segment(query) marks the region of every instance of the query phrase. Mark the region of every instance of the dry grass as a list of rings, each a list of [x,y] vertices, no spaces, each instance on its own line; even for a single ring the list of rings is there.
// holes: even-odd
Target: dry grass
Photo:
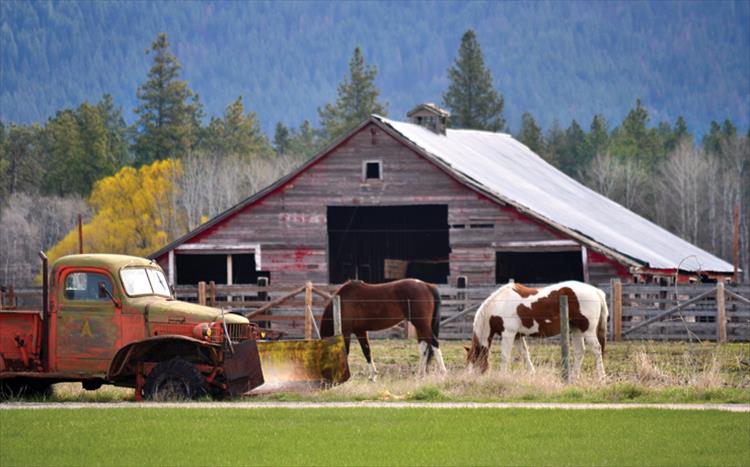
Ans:
[[[443,377],[433,373],[420,379],[415,376],[418,360],[416,343],[403,340],[373,341],[373,355],[380,375],[376,383],[367,381],[368,369],[359,349],[354,347],[350,358],[351,380],[345,384],[327,391],[309,394],[279,394],[266,396],[271,399],[332,401],[347,400],[511,401],[660,402],[733,402],[750,403],[750,367],[743,363],[750,355],[750,344],[740,344],[628,342],[609,345],[605,357],[605,367],[609,376],[603,383],[595,377],[593,356],[586,352],[581,377],[571,384],[564,384],[559,375],[560,350],[557,344],[529,340],[530,352],[537,370],[534,375],[529,375],[516,354],[510,373],[499,373],[499,349],[495,345],[491,355],[492,369],[482,376],[466,371],[462,342],[446,342],[442,346],[449,373]]]
[[[376,383],[369,382],[367,365],[357,345],[353,342],[350,366],[352,377],[347,383],[326,391],[307,393],[284,393],[265,396],[258,399],[287,400],[337,401],[381,400],[386,401],[525,401],[586,402],[723,402],[750,403],[750,367],[745,363],[750,356],[750,344],[668,343],[638,341],[609,344],[604,361],[608,376],[605,382],[596,380],[592,355],[586,352],[581,377],[571,385],[564,384],[559,377],[560,348],[553,343],[529,339],[530,352],[536,368],[535,375],[528,374],[516,353],[510,373],[499,373],[499,348],[493,345],[490,371],[481,376],[466,371],[464,342],[443,342],[442,347],[448,373],[445,377],[432,373],[421,379],[415,376],[418,360],[418,349],[415,341],[399,340],[377,340],[372,342],[372,352],[380,374]],[[79,383],[56,384],[52,397],[45,400],[64,401],[94,401],[99,402],[133,400],[133,390],[105,386],[96,391],[84,391]]]

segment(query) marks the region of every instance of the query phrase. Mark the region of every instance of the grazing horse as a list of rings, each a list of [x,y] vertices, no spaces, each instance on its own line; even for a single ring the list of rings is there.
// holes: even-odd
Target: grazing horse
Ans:
[[[426,373],[428,363],[435,357],[442,373],[446,372],[438,341],[440,318],[440,297],[436,286],[415,279],[404,279],[382,284],[369,284],[356,280],[351,280],[343,284],[336,292],[341,301],[341,327],[348,355],[351,333],[356,335],[369,366],[369,379],[374,382],[377,372],[371,354],[368,336],[368,332],[390,328],[406,320],[412,323],[416,329],[421,353],[419,372],[420,376]],[[332,301],[327,304],[321,320],[320,328],[322,337],[328,337],[333,335]]]
[[[584,340],[595,354],[597,371],[600,379],[605,377],[602,355],[606,342],[606,329],[608,314],[605,292],[595,287],[576,281],[568,281],[539,288],[530,288],[517,283],[509,283],[499,288],[482,303],[475,315],[471,348],[467,348],[467,361],[470,368],[485,372],[489,366],[488,358],[493,335],[501,334],[502,371],[508,371],[513,344],[521,353],[528,369],[532,374],[534,370],[524,336],[545,337],[558,335],[560,330],[559,298],[563,295],[568,296],[569,321],[575,356],[572,374],[576,378],[580,371],[584,350]]]

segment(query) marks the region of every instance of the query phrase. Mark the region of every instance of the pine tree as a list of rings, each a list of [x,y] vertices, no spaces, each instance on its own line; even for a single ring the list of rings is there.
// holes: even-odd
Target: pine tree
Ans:
[[[590,126],[590,131],[587,137],[589,146],[593,156],[603,155],[607,152],[610,141],[608,123],[604,116],[600,115],[595,115]]]
[[[0,143],[0,195],[7,196],[17,192],[36,192],[41,184],[41,174],[45,165],[43,159],[43,152],[40,142],[41,129],[37,125],[27,126],[18,126],[11,123],[8,127],[2,126],[2,143]],[[4,203],[0,202],[0,209]]]
[[[222,156],[237,156],[241,158],[250,159],[257,156],[269,156],[273,151],[266,137],[263,133],[255,113],[251,112],[245,113],[242,96],[240,96],[225,109],[223,118],[212,118],[208,126],[204,131],[201,143],[201,147],[207,152]]]
[[[289,129],[281,122],[277,122],[275,129],[274,139],[273,144],[275,150],[278,155],[283,155],[288,153],[291,141]]]
[[[735,137],[737,133],[737,127],[732,123],[730,119],[725,119],[722,126],[722,134],[725,139],[730,139]]]
[[[137,96],[141,103],[134,111],[139,117],[136,124],[137,134],[135,148],[137,161],[142,164],[171,157],[181,157],[196,145],[198,131],[196,124],[201,111],[199,100],[195,98],[187,83],[179,78],[181,66],[176,58],[169,50],[169,45],[166,33],[160,33],[146,54],[153,54],[153,64],[148,74],[148,81],[139,87]]]
[[[76,109],[67,109],[59,112],[47,122],[43,134],[46,157],[46,170],[43,176],[43,188],[46,193],[59,195],[76,194],[85,196],[89,194],[97,180],[114,172],[118,166],[109,153],[110,137],[106,124],[106,119],[98,107],[85,102]]]
[[[318,109],[319,116],[323,127],[329,140],[333,139],[351,129],[373,114],[387,115],[387,103],[378,102],[379,90],[375,85],[374,81],[378,71],[374,65],[366,65],[364,58],[359,47],[357,47],[349,64],[350,76],[339,84],[335,106],[327,103],[323,109]]]
[[[663,159],[666,154],[664,147],[659,140],[657,129],[647,127],[650,118],[647,110],[641,105],[641,100],[637,98],[635,108],[631,109],[623,121],[622,125],[613,131],[611,149],[615,156],[627,159],[631,159],[639,163],[645,164],[645,167],[651,170]]]
[[[450,82],[448,90],[444,93],[443,98],[445,104],[451,111],[450,123],[452,127],[485,130],[496,132],[506,130],[506,122],[503,116],[504,98],[494,90],[490,71],[485,68],[483,56],[475,34],[473,30],[469,30],[463,35],[458,55],[454,64],[448,71]]]
[[[580,170],[586,166],[594,156],[586,138],[586,134],[576,120],[572,120],[570,127],[565,132],[563,146],[559,154],[559,165],[561,170],[567,174],[573,176],[577,176]]]
[[[237,155],[246,158],[251,158],[255,156],[266,156],[270,154],[272,150],[266,137],[263,133],[256,115],[253,111],[245,113],[242,96],[239,96],[233,103],[229,105],[225,111],[224,122],[224,134],[227,153],[231,155]]]
[[[545,148],[545,144],[541,128],[537,124],[533,116],[529,112],[525,112],[522,116],[522,123],[521,128],[516,138],[534,152],[539,155],[543,154]]]
[[[722,137],[721,127],[717,121],[711,121],[709,131],[704,137],[702,142],[705,151],[710,154],[719,155],[721,151],[721,147]]]
[[[679,142],[685,138],[690,138],[692,141],[692,136],[689,131],[685,120],[683,116],[678,116],[677,121],[676,119],[674,130],[673,132]]]
[[[108,93],[103,95],[101,100],[96,105],[103,119],[108,135],[108,147],[107,149],[108,157],[115,167],[118,168],[130,162],[128,151],[127,134],[127,126],[124,119],[122,111],[122,107],[115,107],[112,96]]]
[[[556,167],[560,167],[560,155],[564,148],[565,144],[565,133],[560,127],[559,122],[555,119],[547,134],[546,139],[547,145],[542,157],[549,163]]]
[[[325,137],[324,130],[315,130],[307,119],[298,129],[292,131],[289,146],[289,154],[303,159],[307,159],[314,155],[321,147],[325,142]]]

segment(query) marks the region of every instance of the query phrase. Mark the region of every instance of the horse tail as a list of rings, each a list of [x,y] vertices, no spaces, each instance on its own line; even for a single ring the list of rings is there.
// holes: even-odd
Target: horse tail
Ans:
[[[441,300],[440,295],[438,289],[435,285],[429,285],[429,289],[433,296],[434,302],[434,307],[431,324],[435,347],[439,347],[438,346],[437,340],[439,336],[440,322],[440,316]]]
[[[333,296],[326,306],[323,314],[321,318],[320,327],[320,337],[329,337],[333,336],[334,332],[333,327],[333,315],[332,311],[333,307]]]
[[[601,290],[597,289],[598,294],[600,298],[600,316],[597,329],[597,338],[601,347],[602,353],[604,353],[606,345],[607,334],[608,310],[607,302],[605,293]]]

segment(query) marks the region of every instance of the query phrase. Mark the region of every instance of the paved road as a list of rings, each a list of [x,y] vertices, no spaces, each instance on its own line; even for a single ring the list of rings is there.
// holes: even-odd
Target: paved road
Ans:
[[[750,404],[658,404],[636,403],[600,403],[596,404],[580,403],[484,403],[462,402],[430,403],[408,402],[290,402],[238,402],[197,402],[177,403],[155,402],[75,403],[34,403],[18,402],[0,404],[0,410],[80,409],[84,408],[107,409],[141,408],[220,409],[255,409],[274,408],[297,409],[342,408],[398,408],[453,409],[480,409],[485,408],[508,409],[552,409],[575,410],[617,410],[640,409],[689,410],[713,410],[750,413]]]

